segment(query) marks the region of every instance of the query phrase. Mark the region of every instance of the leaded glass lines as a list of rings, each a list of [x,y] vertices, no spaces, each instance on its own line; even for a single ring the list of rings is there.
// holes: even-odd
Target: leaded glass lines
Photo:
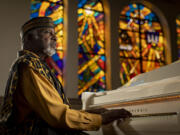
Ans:
[[[79,32],[78,41],[78,45],[79,43],[78,49],[79,55],[78,53],[79,63],[78,75],[79,81],[78,86],[79,92],[78,90],[78,95],[81,95],[82,92],[87,91],[104,91],[106,87],[105,66],[106,59],[105,54],[104,24],[104,15],[103,8],[102,4],[100,0],[79,0],[78,7],[78,34]]]
[[[178,57],[180,60],[180,16],[178,16],[176,20],[176,27],[177,37],[177,41],[178,53]]]
[[[151,10],[144,6],[145,5],[133,3],[125,7],[121,13],[120,17],[119,26],[119,48],[120,64],[121,66],[120,71],[120,75],[121,83],[122,85],[129,81],[132,78],[137,75],[141,73],[147,72],[164,65],[165,64],[164,43],[164,37],[160,22],[159,22],[158,18]]]
[[[64,46],[63,41],[64,39],[63,35],[64,21],[63,16],[64,18],[64,9],[63,0],[31,0],[31,18],[37,17],[40,16],[47,16],[52,18],[54,22],[55,26],[56,25],[55,29],[57,40],[56,50],[56,54],[54,54],[51,58],[47,58],[47,60],[46,61],[52,70],[56,75],[56,76],[60,81],[63,85],[63,81],[64,63]]]

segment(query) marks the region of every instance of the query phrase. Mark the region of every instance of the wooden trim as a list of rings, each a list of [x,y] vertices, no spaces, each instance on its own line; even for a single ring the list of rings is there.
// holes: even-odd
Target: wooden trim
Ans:
[[[132,101],[125,102],[113,104],[105,105],[101,105],[97,107],[109,108],[116,107],[131,106],[144,104],[157,103],[162,102],[166,101],[164,102],[171,101],[179,101],[180,99],[180,95],[177,95],[173,96],[169,96],[163,97],[153,98],[140,100]],[[94,106],[94,107],[91,108],[98,108]]]

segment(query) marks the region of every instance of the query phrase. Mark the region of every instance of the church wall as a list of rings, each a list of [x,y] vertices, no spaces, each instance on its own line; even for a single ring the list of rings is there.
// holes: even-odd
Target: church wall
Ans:
[[[17,55],[17,52],[20,48],[20,39],[19,34],[21,25],[28,19],[29,19],[30,14],[30,10],[27,8],[30,8],[30,1],[26,0],[2,0],[0,6],[1,19],[0,26],[0,63],[1,61],[0,68],[0,96],[4,95],[4,91],[6,82],[8,77],[9,70],[12,63],[15,59]]]
[[[68,36],[64,39],[68,41],[65,44],[66,48],[65,55],[65,74],[64,72],[65,78],[65,85],[64,87],[66,95],[70,98],[76,98],[79,96],[77,95],[78,89],[78,73],[77,75],[78,69],[78,44],[77,40],[78,36],[77,28],[77,7],[78,1],[71,0],[67,0],[65,4],[65,18],[64,22],[65,28],[64,30],[67,35]]]

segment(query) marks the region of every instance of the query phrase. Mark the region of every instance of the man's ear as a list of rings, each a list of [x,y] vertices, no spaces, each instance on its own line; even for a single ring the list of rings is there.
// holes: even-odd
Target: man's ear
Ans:
[[[26,37],[28,41],[30,41],[34,39],[37,39],[37,35],[38,37],[37,32],[36,30],[31,30],[33,31],[29,31],[26,36],[28,37]]]
[[[27,39],[28,41],[33,39],[34,38],[34,34],[32,33],[28,33],[27,35]]]

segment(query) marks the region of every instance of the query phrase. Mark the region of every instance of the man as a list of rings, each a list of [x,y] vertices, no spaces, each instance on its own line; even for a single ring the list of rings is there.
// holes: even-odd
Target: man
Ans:
[[[4,102],[0,114],[1,125],[0,126],[1,134],[8,135],[39,135],[43,134],[52,135],[63,135],[86,134],[81,131],[86,130],[98,130],[102,124],[107,124],[117,119],[125,118],[131,116],[129,112],[123,109],[111,110],[100,109],[90,113],[71,109],[62,87],[60,83],[55,76],[51,71],[44,61],[47,56],[50,56],[55,53],[56,42],[56,38],[55,34],[53,21],[48,17],[38,17],[28,21],[22,26],[21,35],[23,47],[22,51],[19,52],[19,56],[13,65],[11,69],[10,75],[7,84],[6,88]]]

